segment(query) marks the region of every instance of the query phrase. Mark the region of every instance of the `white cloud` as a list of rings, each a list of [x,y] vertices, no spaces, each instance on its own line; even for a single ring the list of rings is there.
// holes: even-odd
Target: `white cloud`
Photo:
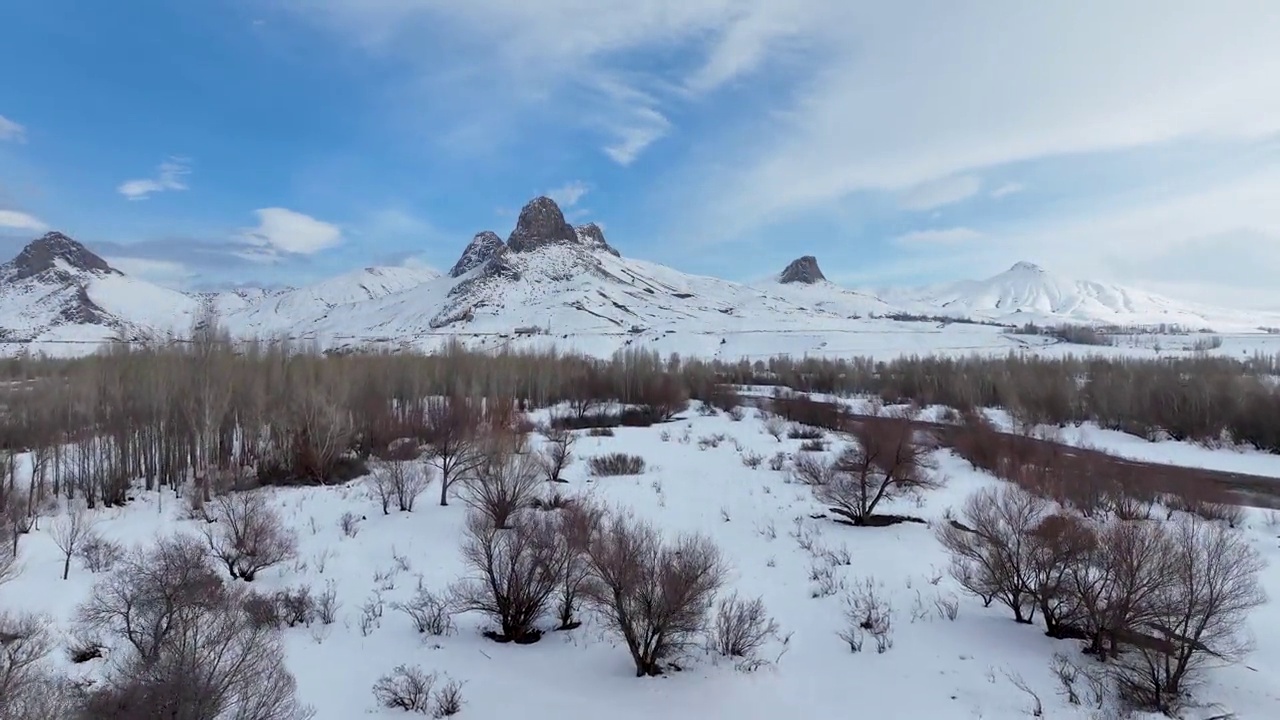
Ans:
[[[143,200],[155,193],[170,191],[180,191],[189,189],[185,181],[185,177],[190,174],[189,162],[185,158],[171,157],[159,165],[156,170],[156,176],[152,178],[136,179],[126,181],[117,187],[118,192],[130,200]]]
[[[899,203],[902,208],[916,211],[932,209],[961,201],[976,195],[981,187],[981,179],[972,175],[958,175],[925,182],[903,191],[899,195]]]
[[[26,128],[22,125],[5,117],[6,116],[0,115],[0,141],[12,141],[21,143],[25,142],[26,132]]]
[[[115,256],[105,258],[110,265],[128,275],[140,278],[156,284],[174,288],[180,288],[184,286],[192,279],[196,277],[196,273],[181,262],[139,257],[120,257]]]
[[[309,255],[334,247],[344,241],[341,229],[337,226],[285,208],[274,207],[255,210],[259,223],[255,228],[247,229],[238,238],[249,247],[241,256],[258,261],[273,261],[278,259],[278,253]]]
[[[48,228],[47,224],[35,216],[22,212],[10,210],[0,210],[0,227],[21,230],[41,232]]]
[[[589,191],[589,187],[582,181],[571,181],[560,187],[548,191],[547,195],[553,200],[562,208],[567,209],[572,207],[578,203]]]
[[[1022,192],[1026,189],[1024,184],[1017,182],[1008,182],[992,190],[988,195],[992,198],[997,199]]]
[[[904,246],[948,246],[961,244],[973,241],[983,237],[982,233],[970,228],[956,227],[957,228],[922,230],[909,232],[894,239],[895,244]]]

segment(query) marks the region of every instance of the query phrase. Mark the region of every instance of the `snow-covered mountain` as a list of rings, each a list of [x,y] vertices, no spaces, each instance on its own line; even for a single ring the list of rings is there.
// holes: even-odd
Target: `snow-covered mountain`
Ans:
[[[1007,270],[984,280],[968,280],[921,288],[884,288],[873,292],[888,302],[915,312],[1019,324],[1030,322],[1045,324],[1068,322],[1074,323],[1148,326],[1161,324],[1180,325],[1188,328],[1227,331],[1256,331],[1260,324],[1274,324],[1277,318],[1264,313],[1238,311],[1178,301],[1157,294],[1113,284],[1062,278],[1030,262],[1017,262]]]
[[[31,243],[14,259],[0,267],[0,347],[10,353],[25,342],[51,352],[50,343],[83,344],[83,353],[102,340],[160,338],[185,334],[202,307],[215,306],[222,322],[237,337],[288,337],[315,341],[328,348],[373,344],[429,348],[454,339],[488,348],[549,344],[602,356],[636,342],[661,351],[705,356],[762,357],[778,353],[859,354],[995,351],[1036,347],[1041,339],[1009,336],[996,326],[918,321],[921,315],[1008,324],[1069,322],[1129,325],[1173,324],[1231,332],[1255,332],[1263,325],[1280,326],[1280,317],[1204,307],[1114,285],[1061,279],[1030,263],[1019,263],[992,278],[921,288],[865,291],[840,287],[827,280],[814,256],[801,256],[774,277],[748,285],[684,273],[661,265],[622,257],[595,224],[572,227],[552,200],[541,196],[526,204],[506,241],[489,230],[476,235],[447,274],[410,267],[370,267],[297,288],[184,294],[125,275],[67,236],[53,232]]]

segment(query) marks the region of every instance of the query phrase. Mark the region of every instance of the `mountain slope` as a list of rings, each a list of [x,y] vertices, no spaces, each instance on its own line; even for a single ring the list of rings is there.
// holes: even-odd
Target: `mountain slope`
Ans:
[[[878,295],[911,311],[1018,324],[1028,322],[1044,323],[1067,322],[1124,325],[1176,324],[1195,329],[1213,329],[1221,331],[1254,331],[1269,319],[1267,313],[1245,312],[1178,301],[1153,293],[1113,284],[1062,278],[1032,263],[1018,262],[1007,270],[984,280],[969,280],[921,288],[876,290]]]

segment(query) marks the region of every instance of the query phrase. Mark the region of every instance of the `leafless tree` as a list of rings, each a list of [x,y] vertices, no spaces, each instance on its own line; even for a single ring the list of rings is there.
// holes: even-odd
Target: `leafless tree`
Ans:
[[[446,398],[432,398],[427,403],[425,415],[426,432],[429,439],[430,448],[429,463],[439,471],[441,488],[440,505],[447,506],[449,495],[455,482],[483,461],[482,444],[483,439],[481,412],[467,399],[459,395]]]
[[[66,513],[58,517],[52,524],[51,531],[52,539],[64,555],[63,579],[68,580],[72,557],[88,543],[92,541],[94,532],[94,524],[93,519],[84,508],[77,505],[68,508]]]
[[[554,517],[557,527],[557,552],[562,556],[556,565],[561,571],[558,580],[558,596],[556,604],[556,615],[559,622],[559,629],[573,629],[580,624],[577,618],[579,607],[587,593],[592,575],[592,571],[588,550],[592,538],[602,522],[604,515],[603,509],[583,499],[576,499],[558,511]]]
[[[33,615],[14,615],[0,612],[0,720],[55,720],[58,716],[41,712],[41,697],[50,693],[55,682],[44,664],[54,645],[52,636],[49,632],[50,620]]]
[[[21,572],[21,565],[18,559],[16,537],[13,532],[8,526],[8,519],[0,512],[0,541],[4,541],[0,545],[14,542],[12,548],[0,546],[0,586],[13,579]]]
[[[461,478],[465,489],[464,500],[471,508],[483,514],[495,528],[505,529],[513,515],[520,510],[531,506],[538,494],[540,484],[538,459],[513,442],[495,441],[485,443],[482,459]]]
[[[286,528],[278,512],[269,506],[260,491],[228,493],[218,496],[213,501],[215,522],[201,528],[215,557],[225,565],[231,577],[252,581],[260,571],[296,556],[297,540],[296,532]]]
[[[1079,623],[1089,641],[1088,652],[1101,659],[1118,656],[1120,644],[1133,628],[1140,628],[1156,620],[1157,601],[1167,589],[1168,565],[1175,552],[1167,530],[1159,523],[1145,522],[1113,521],[1100,531],[1094,550],[1086,560],[1069,566],[1068,580]]]
[[[1011,485],[1003,485],[993,488],[985,488],[970,496],[966,501],[961,515],[964,526],[949,521],[938,526],[937,537],[951,556],[951,573],[961,586],[979,597],[996,599],[1011,609],[1017,622],[1030,624],[1035,614],[1034,594],[1035,584],[1031,576],[1030,535],[1048,515],[1049,505],[1046,501]]]
[[[388,514],[393,500],[400,512],[412,512],[417,497],[421,495],[431,483],[433,477],[415,460],[389,460],[373,471],[371,482],[384,514]]]
[[[1124,639],[1134,647],[1121,655],[1117,662],[1117,677],[1126,696],[1151,709],[1166,713],[1174,709],[1207,662],[1234,662],[1240,660],[1250,647],[1244,628],[1248,613],[1268,600],[1257,577],[1266,566],[1257,550],[1239,533],[1220,524],[1191,516],[1183,518],[1167,531],[1169,554],[1161,565],[1163,590],[1146,599],[1150,610],[1136,614],[1142,619],[1127,626]]]
[[[547,440],[544,447],[539,454],[539,460],[545,479],[551,482],[568,482],[561,477],[563,472],[572,462],[574,458],[572,450],[575,440],[574,434],[570,430],[553,428],[547,431]]]
[[[460,611],[476,611],[487,615],[499,628],[491,635],[494,639],[525,644],[537,641],[541,634],[535,625],[545,614],[557,589],[564,559],[557,549],[556,525],[545,513],[524,513],[513,522],[510,529],[497,528],[484,513],[472,511],[468,516],[462,551],[463,559],[471,573],[452,588],[455,605]]]
[[[822,473],[824,482],[813,482],[807,473],[797,471],[797,477],[811,483],[816,499],[830,506],[832,512],[857,525],[869,524],[878,504],[885,499],[939,486],[931,474],[932,466],[929,455],[933,445],[919,440],[909,418],[903,417],[864,422],[854,426],[851,433],[856,443],[845,449],[836,460],[831,473]]]
[[[615,512],[602,524],[589,548],[595,582],[591,586],[588,600],[613,632],[624,640],[635,664],[637,677],[662,674],[662,664],[705,631],[709,606],[714,595],[724,583],[725,569],[718,549],[708,537],[694,535],[684,536],[665,544],[652,526],[629,515]]]

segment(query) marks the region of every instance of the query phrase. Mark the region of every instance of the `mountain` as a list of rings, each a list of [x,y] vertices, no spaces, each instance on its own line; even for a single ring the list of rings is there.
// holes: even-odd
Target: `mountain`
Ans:
[[[105,340],[165,339],[186,334],[201,308],[213,305],[226,329],[239,338],[291,337],[334,348],[374,345],[428,349],[456,339],[480,348],[552,346],[604,356],[631,345],[701,357],[758,358],[779,354],[878,355],[1025,351],[1053,342],[1050,338],[1010,336],[1000,326],[1026,323],[1171,324],[1233,332],[1258,332],[1260,325],[1280,326],[1280,317],[1182,303],[1150,293],[1102,283],[1062,279],[1030,263],[1018,263],[992,278],[919,288],[847,289],[828,281],[814,255],[799,256],[776,275],[748,285],[683,273],[668,267],[622,256],[607,240],[600,225],[571,226],[553,200],[539,196],[525,205],[506,240],[490,230],[475,234],[447,274],[409,267],[368,267],[294,289],[241,288],[230,291],[185,294],[127,276],[75,240],[52,232],[30,243],[11,261],[0,266],[0,351],[11,353],[24,346],[48,352],[88,352]],[[938,317],[978,320],[989,324],[938,322]]]
[[[50,232],[28,244],[16,257],[0,266],[0,341],[31,343],[91,344],[113,339],[134,340],[159,337],[186,330],[198,302],[194,298],[125,275],[80,243],[62,233]]]
[[[875,291],[878,296],[911,312],[977,319],[1016,324],[1031,322],[1046,324],[1069,322],[1074,323],[1149,326],[1163,324],[1174,324],[1194,329],[1213,329],[1221,331],[1256,331],[1259,325],[1267,322],[1269,314],[1239,311],[1178,301],[1153,293],[1108,283],[1062,278],[1033,263],[1022,261],[985,280],[967,280],[922,288],[904,289],[885,288]]]

